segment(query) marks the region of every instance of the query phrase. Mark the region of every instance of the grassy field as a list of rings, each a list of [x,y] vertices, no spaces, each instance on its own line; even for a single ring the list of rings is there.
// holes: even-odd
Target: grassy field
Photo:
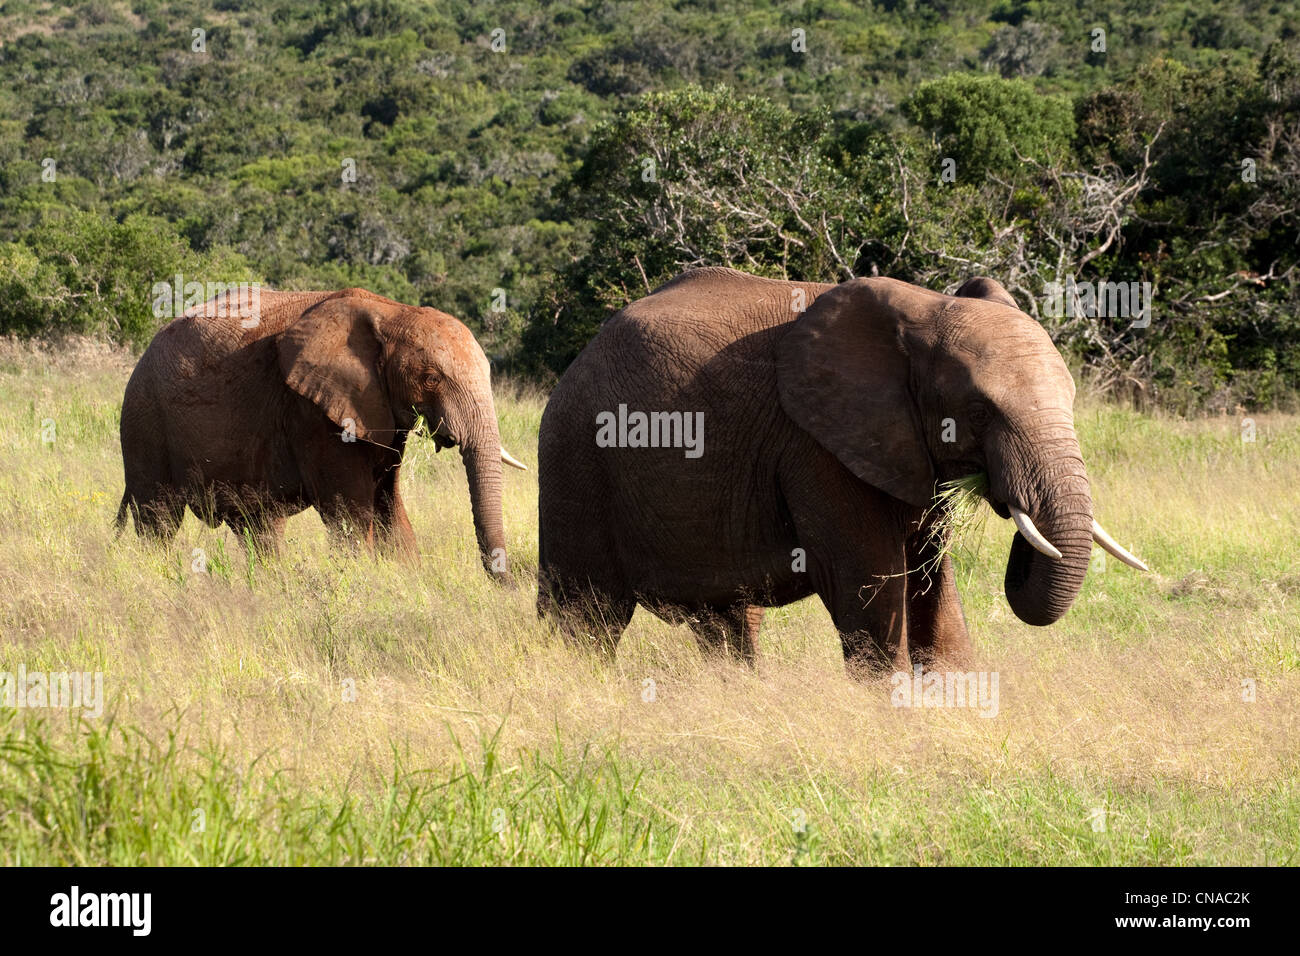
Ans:
[[[228,530],[206,529],[191,516],[166,552],[111,531],[123,483],[116,425],[130,358],[85,344],[52,353],[9,344],[0,355],[0,671],[103,671],[106,708],[98,719],[67,709],[0,709],[0,861],[11,864],[495,864],[1296,864],[1300,847],[1300,417],[1256,415],[1256,441],[1243,443],[1240,418],[1180,422],[1083,401],[1077,415],[1100,520],[1154,569],[1143,576],[1112,560],[1092,572],[1075,607],[1059,625],[1037,630],[1014,619],[1000,590],[1011,525],[989,517],[964,533],[958,549],[959,580],[979,664],[999,674],[1000,710],[992,720],[969,708],[894,709],[887,680],[865,685],[847,679],[829,617],[813,599],[768,614],[758,671],[702,660],[689,633],[638,611],[611,668],[569,648],[535,617],[536,471],[507,473],[506,524],[521,587],[499,591],[480,572],[460,459],[418,439],[409,449],[404,491],[423,557],[417,566],[330,552],[314,511],[291,520],[283,558],[252,563]],[[505,446],[533,466],[543,396],[502,388],[498,400]],[[197,548],[207,554],[207,574],[191,570]]]

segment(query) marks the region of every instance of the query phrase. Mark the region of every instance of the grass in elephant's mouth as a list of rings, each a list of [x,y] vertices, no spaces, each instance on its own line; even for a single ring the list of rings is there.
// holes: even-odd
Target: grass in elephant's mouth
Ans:
[[[935,497],[926,514],[926,520],[930,521],[927,537],[930,544],[938,553],[932,565],[920,569],[926,573],[932,571],[944,553],[949,551],[959,537],[977,535],[981,529],[988,512],[983,506],[988,489],[987,475],[982,472],[940,483]]]
[[[290,519],[283,557],[251,563],[232,533],[187,520],[169,549],[111,533],[123,476],[116,427],[128,367],[57,366],[44,355],[0,358],[0,595],[0,672],[102,671],[105,715],[95,720],[68,709],[0,709],[0,863],[724,863],[1207,864],[1296,863],[1300,813],[1300,577],[1294,558],[1300,478],[1300,417],[1257,415],[1258,441],[1243,445],[1235,419],[1182,422],[1085,402],[1075,415],[1101,521],[1154,568],[1144,576],[1097,555],[1074,608],[1054,627],[1032,628],[1013,618],[1001,590],[1010,525],[980,519],[972,478],[954,484],[952,559],[980,670],[1000,673],[1000,710],[892,707],[888,680],[865,685],[847,679],[830,617],[815,598],[769,611],[760,637],[763,659],[758,670],[702,659],[690,633],[638,611],[611,666],[567,647],[535,616],[536,470],[506,474],[507,543],[522,586],[501,590],[479,568],[462,464],[420,433],[408,444],[402,486],[422,557],[417,566],[332,552],[314,512]],[[496,385],[503,445],[532,465],[544,395]],[[42,442],[42,420],[57,422],[55,442]],[[194,572],[193,551],[202,548],[207,573]]]

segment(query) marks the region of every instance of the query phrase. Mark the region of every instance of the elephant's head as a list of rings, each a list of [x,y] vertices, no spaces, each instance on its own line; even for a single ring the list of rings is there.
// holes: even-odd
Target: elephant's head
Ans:
[[[988,474],[987,499],[1001,517],[1014,519],[1019,531],[1012,543],[1004,589],[1012,609],[1024,622],[1043,626],[1059,619],[1073,603],[1087,570],[1093,540],[1133,566],[1146,567],[1117,545],[1094,520],[1089,485],[1073,424],[1074,383],[1061,356],[1042,327],[1021,311],[1002,286],[989,278],[971,279],[952,297],[883,277],[848,281],[821,295],[784,335],[779,345],[778,368],[781,403],[788,414],[862,480],[916,507],[931,505],[938,483],[982,472]]]
[[[342,430],[359,440],[392,447],[398,434],[413,428],[419,414],[427,421],[438,449],[458,445],[468,474],[473,517],[481,559],[491,575],[505,575],[505,545],[502,515],[502,462],[524,468],[501,447],[490,381],[488,359],[469,330],[455,318],[434,309],[405,306],[359,289],[349,289],[321,301],[278,335],[279,367],[288,386],[317,405]]]

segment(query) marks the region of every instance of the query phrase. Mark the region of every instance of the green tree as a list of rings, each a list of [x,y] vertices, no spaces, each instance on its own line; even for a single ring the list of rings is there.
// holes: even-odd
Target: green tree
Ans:
[[[630,110],[598,128],[570,190],[571,201],[594,226],[589,252],[563,273],[533,311],[523,342],[527,364],[561,372],[609,313],[686,269],[707,265],[728,266],[775,277],[829,281],[853,277],[872,220],[871,192],[845,170],[831,119],[825,112],[798,114],[760,97],[743,97],[724,87],[711,91],[689,86],[682,90],[644,95]]]
[[[211,282],[256,281],[242,257],[227,250],[216,250],[204,255],[195,254],[168,223],[136,214],[119,223],[93,213],[71,212],[50,215],[20,242],[0,244],[0,300],[6,303],[0,315],[0,331],[22,333],[72,332],[97,334],[142,346],[169,317],[154,315],[154,283],[171,282],[178,272],[188,281]]]
[[[1003,79],[994,75],[956,74],[922,84],[905,105],[906,114],[937,139],[942,155],[956,160],[957,178],[973,183],[992,173],[1005,175],[1019,165],[1018,155],[1048,164],[1067,155],[1074,139],[1073,103],[1066,95],[1043,95],[1024,79]]]

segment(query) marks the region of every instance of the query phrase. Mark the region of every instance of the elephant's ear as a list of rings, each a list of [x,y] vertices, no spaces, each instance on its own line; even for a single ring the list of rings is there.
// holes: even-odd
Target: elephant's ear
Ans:
[[[358,438],[383,444],[391,443],[395,422],[380,372],[382,345],[380,337],[380,316],[372,303],[349,297],[339,297],[325,300],[307,311],[278,335],[279,367],[289,387],[315,404],[343,429],[353,429]]]
[[[852,279],[821,295],[782,337],[777,350],[778,387],[782,406],[792,419],[863,481],[915,506],[927,505],[933,498],[935,476],[910,387],[911,363],[907,350],[917,324],[927,322],[938,295],[890,278]]]
[[[956,297],[979,298],[997,302],[1019,310],[1019,306],[1001,283],[989,277],[977,276],[966,280],[954,294]]]

